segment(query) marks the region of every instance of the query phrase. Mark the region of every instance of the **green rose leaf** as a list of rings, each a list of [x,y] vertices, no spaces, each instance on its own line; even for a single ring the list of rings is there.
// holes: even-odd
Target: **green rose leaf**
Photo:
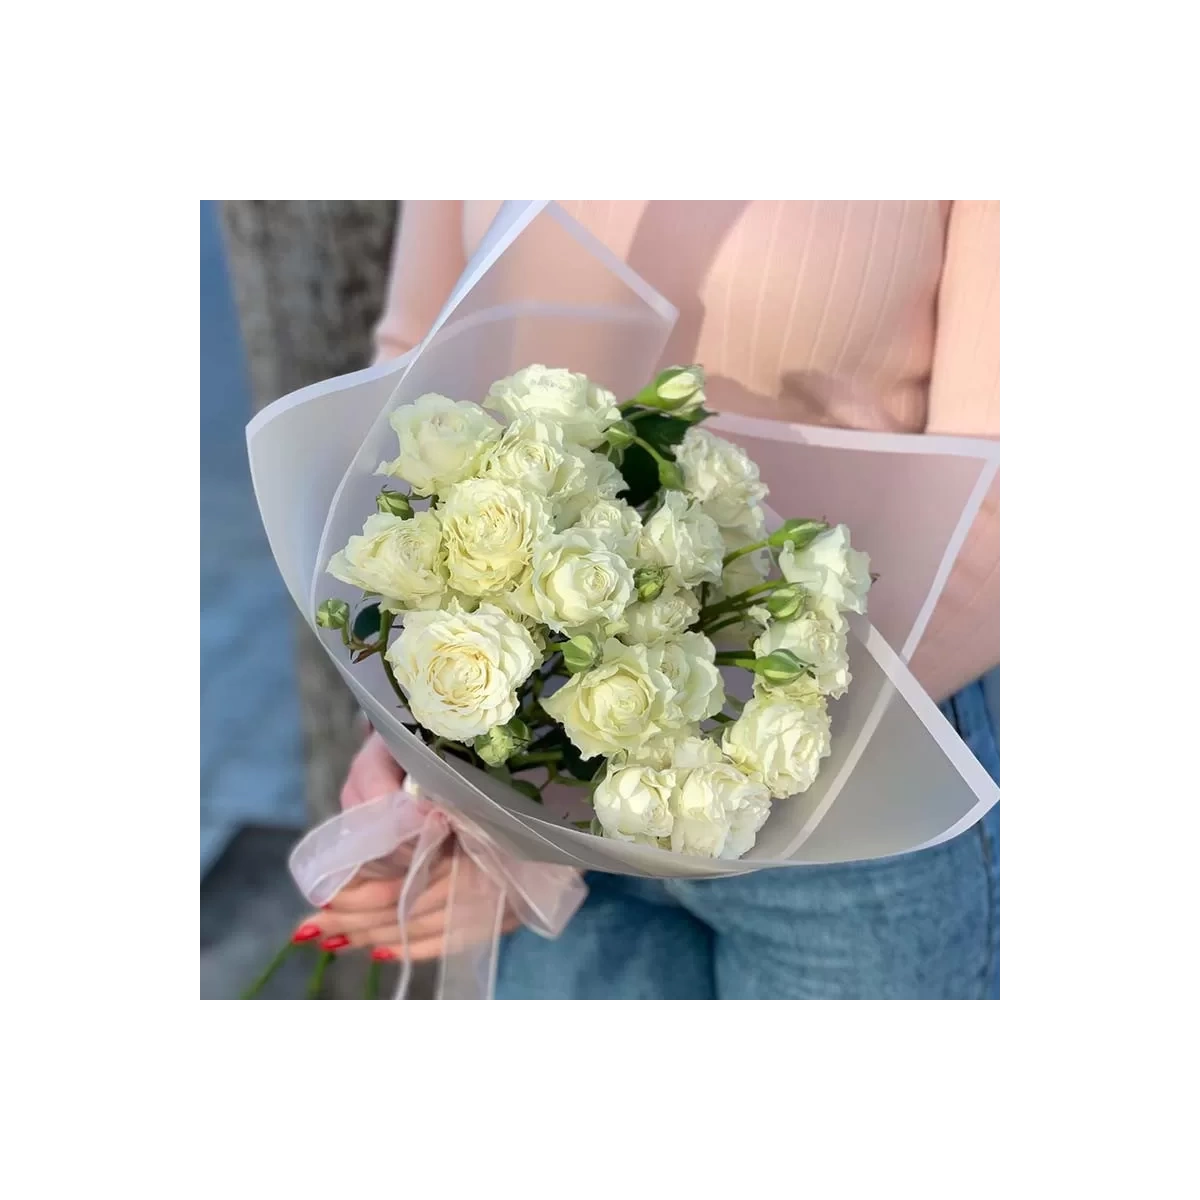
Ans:
[[[624,451],[624,458],[619,467],[628,487],[618,495],[633,507],[637,508],[656,495],[660,488],[657,463],[644,448],[634,445]]]
[[[361,641],[369,641],[377,636],[381,627],[381,623],[379,603],[375,602],[360,609],[355,617],[352,631],[355,637]]]
[[[635,423],[638,434],[662,453],[667,454],[672,448],[682,442],[692,422],[683,418],[658,414],[641,418]]]

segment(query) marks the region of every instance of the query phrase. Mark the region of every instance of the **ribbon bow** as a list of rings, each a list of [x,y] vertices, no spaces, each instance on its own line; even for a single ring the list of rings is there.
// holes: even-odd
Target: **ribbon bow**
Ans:
[[[479,826],[445,806],[428,800],[407,777],[399,790],[344,811],[311,830],[292,851],[288,865],[299,890],[315,908],[328,904],[362,867],[413,843],[409,865],[397,902],[398,923],[402,931],[403,963],[395,999],[406,999],[411,976],[407,931],[410,907],[423,892],[439,849],[449,838],[454,838],[443,950],[435,999],[492,999],[500,938],[506,904],[531,930],[547,938],[557,937],[586,897],[587,889],[577,869],[523,860],[504,850]]]

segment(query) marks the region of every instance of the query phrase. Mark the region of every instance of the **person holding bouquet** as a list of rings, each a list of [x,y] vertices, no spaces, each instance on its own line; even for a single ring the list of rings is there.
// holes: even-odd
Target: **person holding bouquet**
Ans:
[[[998,203],[966,201],[563,202],[561,206],[681,309],[666,360],[706,364],[708,407],[790,421],[901,432],[998,436]],[[556,941],[546,941],[511,922],[496,985],[496,997],[601,999],[988,998],[998,997],[998,809],[974,828],[932,849],[874,862],[754,873],[720,880],[642,879],[591,873],[588,900]],[[985,767],[998,780],[998,736],[979,678],[999,660],[998,483],[983,505],[911,666]],[[399,356],[423,338],[500,202],[413,201],[404,204],[387,309],[377,330],[378,358]],[[399,953],[396,902],[402,880],[353,882],[296,933],[334,950],[369,946],[380,960]],[[438,956],[443,948],[449,857],[434,869],[407,927],[408,956],[415,961]],[[357,755],[342,794],[345,807],[394,790],[401,771],[374,735]]]

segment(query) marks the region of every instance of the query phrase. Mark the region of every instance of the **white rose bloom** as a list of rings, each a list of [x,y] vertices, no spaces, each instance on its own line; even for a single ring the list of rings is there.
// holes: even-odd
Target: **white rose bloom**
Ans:
[[[817,777],[820,759],[830,754],[830,722],[824,704],[817,706],[800,705],[773,695],[762,695],[750,700],[737,720],[725,729],[722,744],[726,756],[748,774],[764,783],[774,797],[783,797],[805,791]]]
[[[542,500],[538,496],[492,479],[472,479],[456,484],[442,497],[443,503],[437,511],[441,521],[450,582],[454,588],[468,595],[480,596],[510,590],[520,584],[528,574],[536,547],[549,528]]]
[[[566,440],[590,448],[600,444],[608,427],[621,418],[612,392],[589,382],[586,376],[563,369],[534,364],[492,385],[484,402],[486,408],[496,411],[511,419],[526,413],[542,417],[560,426]]]
[[[831,617],[842,611],[865,613],[867,609],[867,593],[870,587],[869,555],[851,548],[849,529],[844,525],[838,525],[821,534],[802,550],[797,553],[789,542],[780,553],[780,566],[785,578],[809,592],[822,612]]]
[[[701,736],[698,724],[671,729],[667,732],[645,740],[629,751],[618,754],[609,762],[618,765],[642,765],[660,769],[695,766],[710,759],[701,755],[708,753],[703,747],[710,748],[719,762],[721,755],[720,749],[714,742]]]
[[[491,604],[482,604],[474,614],[451,610],[409,614],[399,637],[390,645],[385,655],[409,701],[410,709],[418,722],[436,735],[466,742],[511,719],[518,709],[517,689],[541,661],[528,630]]]
[[[568,737],[585,758],[632,751],[670,728],[673,708],[670,702],[673,691],[669,679],[649,662],[646,646],[626,646],[612,638],[605,643],[600,665],[574,676],[558,691],[542,700],[542,706],[551,717],[562,725]]]
[[[687,773],[673,798],[673,825],[669,846],[674,852],[709,858],[718,858],[725,846],[731,828],[731,816],[724,805],[720,792],[721,775],[726,771],[745,778],[734,766],[719,765],[700,767]],[[709,780],[710,773],[718,773],[716,778]]]
[[[609,546],[598,532],[576,528],[543,539],[535,548],[532,571],[513,599],[528,614],[560,633],[618,622],[634,594],[633,572],[626,562]]]
[[[739,859],[754,846],[757,833],[770,815],[771,801],[770,794],[766,787],[748,780],[750,786],[738,793],[739,805],[732,814],[729,836],[720,857],[728,859]]]
[[[555,525],[560,530],[575,526],[584,510],[598,500],[613,500],[627,485],[617,468],[603,454],[594,452],[580,446],[569,447],[576,456],[576,474],[571,488],[553,497]]]
[[[754,654],[759,658],[781,649],[790,651],[814,669],[817,688],[823,694],[836,698],[844,694],[851,680],[844,623],[840,629],[818,612],[803,612],[787,622],[772,622],[754,644]],[[772,690],[787,695],[790,685]],[[800,696],[809,695],[809,688],[800,688]]]
[[[752,540],[757,540],[753,535],[764,525],[760,503],[769,490],[760,480],[758,467],[739,446],[695,426],[687,432],[675,453],[676,461],[683,471],[685,487],[722,529],[743,531]]]
[[[475,473],[486,451],[501,435],[501,426],[476,403],[456,401],[434,393],[420,396],[414,404],[401,406],[391,414],[390,423],[399,438],[400,455],[390,463],[381,463],[376,473],[406,479],[417,495],[430,495]]]
[[[346,583],[381,596],[383,607],[396,611],[439,608],[446,588],[447,574],[441,542],[441,526],[435,515],[420,511],[407,520],[379,512],[367,518],[361,536],[351,536],[346,547],[331,558],[327,568],[330,574]]]
[[[578,453],[579,447],[568,447],[558,424],[534,415],[524,415],[516,418],[510,423],[499,440],[491,446],[482,460],[480,474],[522,489],[530,490],[543,497],[573,495],[588,483],[588,473]]]
[[[574,528],[592,530],[600,534],[611,548],[628,561],[634,559],[636,543],[642,528],[642,520],[640,514],[623,500],[599,498],[589,501],[579,514]]]
[[[673,822],[671,849],[679,852],[708,857],[737,858],[752,846],[757,832],[769,812],[769,794],[763,784],[749,777],[735,765],[723,760],[696,767],[682,774],[678,788],[672,798]],[[732,838],[735,822],[738,828],[738,835]]]
[[[658,844],[658,839],[670,836],[673,823],[670,801],[675,785],[674,773],[641,765],[617,766],[610,764],[604,778],[593,794],[594,811],[605,836],[625,841]]]
[[[678,773],[725,761],[720,747],[714,739],[694,734],[676,738],[671,750],[671,758],[668,765]]]
[[[673,689],[672,703],[678,712],[677,722],[681,724],[699,722],[720,711],[725,701],[724,684],[720,672],[714,664],[715,649],[711,641],[700,632],[682,633],[673,639],[656,643],[649,648],[649,661],[667,677]]]
[[[645,524],[637,545],[638,558],[644,564],[666,567],[674,579],[686,587],[693,587],[703,581],[717,582],[721,577],[724,545],[719,528],[713,520],[681,492],[669,489],[664,493],[661,505]]]
[[[681,634],[695,622],[700,612],[699,601],[692,591],[670,584],[653,601],[639,601],[625,609],[624,618],[627,628],[621,636],[628,643],[650,644]]]

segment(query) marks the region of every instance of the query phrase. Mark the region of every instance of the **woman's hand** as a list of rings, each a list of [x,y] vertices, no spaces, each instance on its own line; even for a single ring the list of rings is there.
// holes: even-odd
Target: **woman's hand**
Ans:
[[[404,953],[396,908],[409,853],[408,847],[396,859],[397,878],[357,878],[343,888],[325,909],[306,918],[293,935],[293,941],[307,941],[320,937],[322,948],[329,950],[372,946],[372,957],[380,961],[398,958]],[[446,906],[450,891],[453,843],[442,847],[429,873],[426,889],[412,904],[406,930],[409,960],[419,961],[440,957],[444,949]],[[377,733],[372,733],[354,759],[340,797],[343,809],[366,803],[396,790],[405,776]],[[503,930],[509,932],[520,925],[510,912],[506,914]]]

